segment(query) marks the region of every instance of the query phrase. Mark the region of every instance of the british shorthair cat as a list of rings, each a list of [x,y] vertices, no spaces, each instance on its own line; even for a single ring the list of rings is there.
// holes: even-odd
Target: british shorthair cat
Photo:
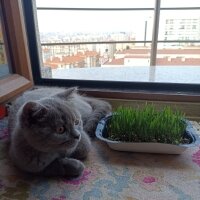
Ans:
[[[111,105],[107,102],[102,100],[81,95],[77,92],[77,88],[70,88],[66,89],[56,88],[42,88],[25,92],[22,96],[18,97],[12,104],[9,110],[9,131],[11,135],[10,151],[9,151],[11,159],[18,168],[27,172],[49,176],[65,176],[70,177],[79,176],[83,173],[84,165],[81,160],[86,158],[90,150],[91,142],[89,136],[93,137],[94,135],[96,126],[99,120],[110,112],[111,112]]]

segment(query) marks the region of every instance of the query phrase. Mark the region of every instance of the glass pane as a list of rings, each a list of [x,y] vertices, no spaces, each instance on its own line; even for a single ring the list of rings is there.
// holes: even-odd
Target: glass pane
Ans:
[[[161,8],[164,7],[200,7],[200,1],[198,0],[161,0]]]
[[[3,35],[3,31],[2,27],[3,29],[2,25],[1,16],[0,17],[0,78],[1,78],[9,74],[10,73],[9,70],[7,59],[6,54],[4,42]]]
[[[159,40],[200,40],[200,10],[173,10],[162,10],[160,14],[159,36]]]
[[[133,0],[125,0],[121,1],[117,0],[94,0],[56,0],[36,0],[36,3],[37,7],[64,7],[83,8],[154,8],[154,1],[156,0],[139,0],[141,1]]]
[[[37,7],[89,8],[140,8],[139,10],[81,10],[75,9],[71,10],[65,9],[61,10],[43,9],[37,9],[38,28],[40,37],[42,58],[43,64],[41,68],[41,73],[43,78],[56,78],[71,79],[94,80],[103,80],[144,81],[145,77],[141,74],[149,73],[143,71],[141,66],[149,66],[150,60],[150,49],[152,36],[154,0],[148,1],[134,1],[130,0],[120,1],[100,1],[90,0],[82,1],[78,0],[68,1],[51,1],[37,0]],[[127,68],[137,66],[138,68],[134,68],[140,75],[127,77],[129,73],[125,73],[123,77],[120,70]],[[106,71],[110,69],[118,71],[119,75],[114,76]],[[150,10],[143,10],[142,8],[151,8]],[[47,24],[47,19],[52,22]],[[139,78],[144,77],[143,80]],[[57,45],[54,43],[60,43]]]

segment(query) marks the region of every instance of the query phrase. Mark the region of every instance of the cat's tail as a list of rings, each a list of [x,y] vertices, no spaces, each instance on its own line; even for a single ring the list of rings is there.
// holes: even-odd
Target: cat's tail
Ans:
[[[111,113],[112,109],[111,105],[107,102],[103,100],[93,98],[89,97],[81,97],[87,102],[91,105],[92,108],[92,112],[88,118],[84,122],[83,127],[85,131],[86,132],[87,132],[90,137],[95,137],[95,133],[96,127],[100,119],[101,119],[107,115]]]

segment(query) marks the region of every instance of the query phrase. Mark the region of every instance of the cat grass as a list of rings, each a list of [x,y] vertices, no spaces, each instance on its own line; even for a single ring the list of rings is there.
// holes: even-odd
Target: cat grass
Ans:
[[[155,142],[173,144],[188,143],[185,138],[183,138],[184,133],[186,128],[186,124],[183,119],[185,118],[184,114],[178,111],[173,112],[170,107],[165,107],[163,110],[159,111],[152,105],[146,104],[143,109],[128,107],[118,107],[115,111],[108,126],[109,139],[117,141],[132,142]]]

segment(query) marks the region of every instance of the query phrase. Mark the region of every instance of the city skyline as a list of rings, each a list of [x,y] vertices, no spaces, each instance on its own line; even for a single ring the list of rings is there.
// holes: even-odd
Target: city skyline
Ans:
[[[43,50],[43,60],[46,66],[47,65],[53,66],[53,68],[57,68],[86,67],[95,67],[107,65],[113,65],[117,66],[119,61],[119,65],[128,66],[138,65],[145,66],[150,65],[150,49],[151,43],[134,43],[137,39],[135,33],[112,32],[108,34],[99,33],[79,34],[76,33],[64,38],[65,33],[51,33],[47,38],[46,43],[53,42],[65,43],[70,42],[70,45],[64,45],[42,46]],[[178,17],[177,19],[170,16],[164,20],[161,38],[164,40],[171,40],[175,37],[178,40],[186,40],[190,39],[197,40],[200,38],[200,18],[195,18],[189,19]],[[189,55],[183,54],[179,54],[179,48],[192,49],[199,48],[200,44],[198,43],[176,43],[158,43],[157,59],[157,63],[161,65],[196,65],[200,62],[200,58],[198,54],[193,55],[191,52]],[[92,41],[99,42],[104,41],[134,41],[131,43],[122,43],[88,44],[77,44],[80,42],[90,42]],[[130,53],[129,55],[122,55],[122,57],[118,57],[118,53],[128,49],[135,50],[134,54]],[[140,47],[148,50],[148,52],[136,56],[135,54],[142,49],[136,49]],[[86,51],[97,52],[96,56],[90,56],[84,55]],[[168,53],[160,55],[160,49],[164,49],[168,50]],[[41,39],[45,40],[46,34],[41,34]],[[174,50],[175,48],[177,52],[170,53],[170,50]],[[142,40],[145,41],[144,35]],[[76,45],[72,43],[76,41]],[[89,58],[90,62],[87,62]]]

